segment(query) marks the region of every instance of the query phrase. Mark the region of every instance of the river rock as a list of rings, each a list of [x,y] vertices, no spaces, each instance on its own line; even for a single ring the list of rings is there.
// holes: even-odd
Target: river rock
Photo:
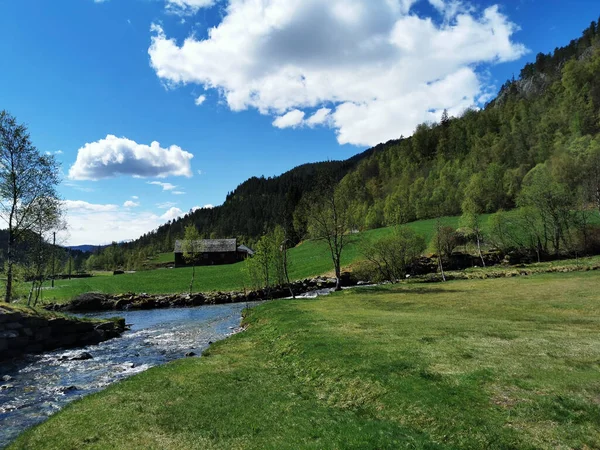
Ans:
[[[74,386],[65,386],[67,387],[63,387],[59,390],[63,393],[71,392],[74,391],[78,390],[78,387]]]
[[[9,382],[13,380],[13,378],[11,376],[7,375],[3,376],[2,376],[1,380],[5,382]]]
[[[192,357],[196,356],[196,353],[194,352],[189,352],[185,354],[185,357]]]
[[[93,357],[90,353],[86,352],[83,352],[75,356],[70,359],[72,361],[81,361],[86,360],[93,359]]]

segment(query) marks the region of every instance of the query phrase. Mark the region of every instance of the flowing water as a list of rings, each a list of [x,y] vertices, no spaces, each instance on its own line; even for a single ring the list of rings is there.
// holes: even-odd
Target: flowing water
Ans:
[[[25,429],[44,420],[70,402],[85,395],[98,391],[112,383],[155,366],[183,357],[192,351],[198,355],[213,341],[221,339],[234,332],[240,324],[241,313],[246,304],[228,304],[213,306],[204,306],[199,308],[112,312],[84,315],[88,317],[105,318],[116,316],[124,317],[131,329],[118,338],[97,345],[75,350],[59,350],[7,363],[0,363],[0,448],[4,447]],[[94,359],[78,361],[70,360],[84,351],[89,352]]]

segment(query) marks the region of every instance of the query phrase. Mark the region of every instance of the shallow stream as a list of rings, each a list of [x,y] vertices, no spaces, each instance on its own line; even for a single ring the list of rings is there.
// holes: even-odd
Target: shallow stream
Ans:
[[[100,390],[112,383],[155,366],[180,358],[191,352],[200,355],[210,342],[225,338],[239,327],[242,311],[246,305],[241,303],[194,308],[112,312],[84,315],[88,317],[105,318],[116,316],[124,317],[131,329],[118,338],[97,345],[75,350],[61,350],[24,358],[14,362],[0,364],[0,448],[6,447],[20,432],[31,426],[41,422],[73,400]],[[83,352],[89,352],[94,358],[86,360],[70,360]]]

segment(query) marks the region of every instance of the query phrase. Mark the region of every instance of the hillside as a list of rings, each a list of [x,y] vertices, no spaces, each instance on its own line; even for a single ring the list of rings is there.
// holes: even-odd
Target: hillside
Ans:
[[[478,213],[489,213],[529,205],[522,194],[524,186],[541,185],[560,194],[562,204],[572,210],[599,209],[600,204],[600,27],[593,22],[580,38],[548,55],[538,54],[535,62],[525,65],[518,79],[506,81],[497,97],[481,110],[467,110],[459,117],[450,117],[444,112],[439,123],[419,125],[412,136],[381,144],[345,161],[331,161],[302,165],[277,177],[248,179],[229,194],[221,207],[199,210],[166,224],[134,241],[122,245],[128,254],[114,257],[119,252],[109,247],[110,261],[120,261],[116,266],[141,267],[141,263],[157,253],[172,251],[174,240],[182,237],[186,225],[194,224],[204,236],[213,238],[234,237],[249,245],[276,225],[282,225],[295,243],[307,237],[306,222],[299,207],[301,200],[315,189],[320,174],[327,173],[337,183],[337,192],[347,199],[355,228],[365,230],[438,217],[460,215],[467,200]],[[551,251],[550,237],[544,236],[544,242],[538,244],[545,252],[558,251],[558,242]],[[110,268],[99,259],[91,268]]]
[[[316,178],[320,172],[331,173],[338,182],[363,159],[394,144],[395,140],[367,150],[345,161],[328,161],[301,165],[277,177],[252,177],[237,187],[233,192],[229,193],[223,205],[210,209],[200,209],[181,218],[170,222],[126,245],[129,248],[137,248],[150,245],[157,249],[165,251],[172,250],[173,241],[182,235],[186,224],[193,222],[204,236],[211,237],[237,237],[242,241],[253,240],[277,224],[291,223],[293,214],[302,196],[314,187]]]

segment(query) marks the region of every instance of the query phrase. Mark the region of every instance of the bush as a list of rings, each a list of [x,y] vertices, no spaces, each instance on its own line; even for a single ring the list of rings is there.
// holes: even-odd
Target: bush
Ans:
[[[377,273],[376,279],[372,279],[372,281],[389,281],[394,283],[403,278],[406,274],[407,269],[422,253],[426,247],[424,238],[408,228],[401,227],[396,229],[392,235],[370,244],[363,248],[363,253],[371,265]]]
[[[600,254],[600,226],[596,225],[588,225],[583,229],[578,230],[574,240],[575,244],[574,246],[576,251],[581,254],[592,255]]]
[[[381,275],[376,266],[373,262],[369,261],[360,261],[352,266],[352,273],[356,279],[360,281],[367,282],[377,283],[382,282]]]
[[[432,240],[432,246],[435,252],[449,258],[452,254],[457,246],[462,242],[462,236],[458,233],[451,227],[447,226],[443,226],[438,229]]]

